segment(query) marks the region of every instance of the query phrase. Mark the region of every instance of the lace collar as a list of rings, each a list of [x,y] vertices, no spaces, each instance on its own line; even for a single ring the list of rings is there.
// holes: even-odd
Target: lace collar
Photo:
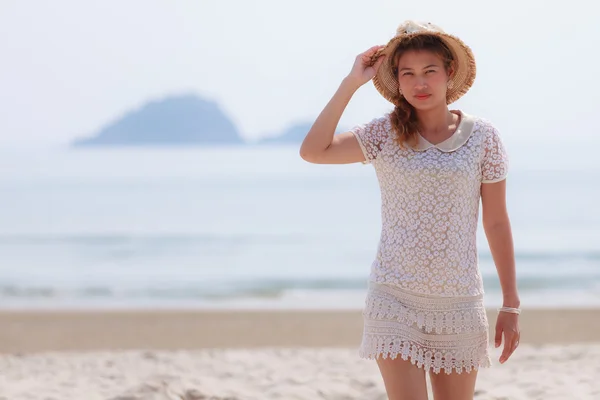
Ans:
[[[422,135],[418,134],[418,143],[415,149],[417,151],[424,151],[434,147],[443,152],[451,152],[456,150],[463,146],[468,140],[473,132],[474,124],[474,118],[471,116],[461,111],[455,110],[461,115],[461,120],[455,132],[447,139],[437,144],[433,144],[426,140]]]

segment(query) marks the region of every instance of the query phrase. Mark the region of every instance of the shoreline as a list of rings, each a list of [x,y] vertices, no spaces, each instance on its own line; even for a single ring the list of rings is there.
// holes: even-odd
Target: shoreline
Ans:
[[[254,348],[267,347],[358,348],[362,333],[362,316],[360,310],[192,310],[185,309],[159,310],[123,310],[0,310],[0,353],[29,353],[42,352],[152,349],[159,350],[182,350],[220,348]],[[548,344],[600,343],[600,308],[525,309],[520,317],[521,343],[536,346]],[[497,311],[488,308],[488,318],[490,325],[490,339],[492,346]]]

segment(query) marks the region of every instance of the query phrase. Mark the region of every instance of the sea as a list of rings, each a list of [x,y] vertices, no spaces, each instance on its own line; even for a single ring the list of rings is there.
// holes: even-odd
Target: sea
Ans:
[[[86,148],[57,147],[0,151],[0,309],[360,309],[363,305],[370,268],[376,253],[381,224],[379,187],[372,165],[313,165],[300,159],[297,145],[249,145],[232,147]],[[509,150],[511,158],[507,197],[514,239],[519,293],[523,308],[600,307],[600,161],[592,146],[570,146],[564,141],[555,145],[513,142]],[[479,262],[484,281],[486,306],[500,306],[502,297],[498,276],[480,221],[478,235]]]

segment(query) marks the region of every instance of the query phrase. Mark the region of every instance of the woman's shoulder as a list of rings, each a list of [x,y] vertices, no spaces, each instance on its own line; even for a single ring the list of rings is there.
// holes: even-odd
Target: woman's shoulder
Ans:
[[[485,117],[472,115],[473,125],[474,123],[472,137],[476,138],[474,142],[477,148],[481,149],[480,154],[485,158],[491,155],[499,159],[506,159],[507,156],[503,138],[497,125],[490,119]]]
[[[479,137],[485,141],[491,138],[500,138],[500,131],[497,124],[489,118],[479,115],[472,114],[461,111],[466,118],[471,121],[472,127],[472,136]]]
[[[350,129],[351,132],[368,135],[369,136],[376,137],[381,140],[385,139],[389,137],[392,131],[391,117],[391,113],[385,113],[373,117],[367,122],[356,125]]]

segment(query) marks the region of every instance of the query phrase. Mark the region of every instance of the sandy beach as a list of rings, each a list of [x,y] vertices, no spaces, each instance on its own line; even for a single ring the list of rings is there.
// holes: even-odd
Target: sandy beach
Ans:
[[[0,311],[0,400],[29,399],[108,399],[112,400],[175,399],[235,400],[250,399],[387,399],[374,362],[358,359],[356,351],[361,333],[361,316],[359,311],[166,311]],[[507,364],[501,365],[497,362],[501,349],[492,349],[494,364],[492,368],[481,371],[475,399],[495,400],[556,399],[599,399],[600,393],[600,309],[576,309],[554,310],[525,310],[521,317],[522,344]],[[495,311],[489,311],[490,322],[495,323]]]

